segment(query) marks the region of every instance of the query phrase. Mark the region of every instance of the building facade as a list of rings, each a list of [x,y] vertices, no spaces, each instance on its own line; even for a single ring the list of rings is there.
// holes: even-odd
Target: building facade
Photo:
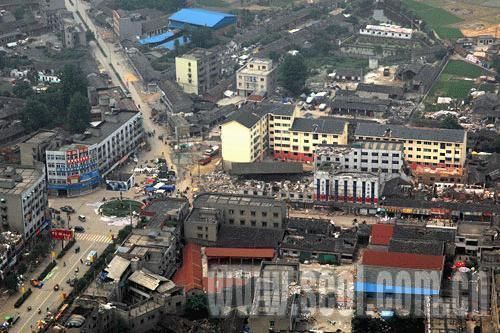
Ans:
[[[378,175],[368,172],[347,172],[327,170],[317,170],[314,177],[315,187],[315,192],[313,196],[317,201],[328,201],[350,203],[356,203],[364,205],[374,205],[378,203],[380,190],[380,180]]]
[[[219,55],[215,50],[195,49],[189,53],[175,58],[176,68],[176,81],[186,93],[198,95],[204,94],[209,89],[215,86],[220,78],[221,72],[221,64]]]
[[[275,133],[281,133],[281,131],[288,131],[292,124],[295,114],[297,111],[294,106],[274,103],[262,103],[257,105],[253,104],[247,104],[228,116],[226,122],[221,125],[222,157],[225,163],[235,162],[244,163],[250,163],[261,159],[266,151],[274,147]]]
[[[379,175],[381,180],[386,181],[398,177],[406,177],[403,168],[403,144],[398,142],[356,142],[349,146],[340,146],[324,145],[317,147],[315,158],[315,167],[317,171],[326,170],[332,170],[352,172],[369,172]]]
[[[273,150],[274,159],[292,160],[310,163],[314,161],[314,154],[317,146],[324,144],[334,145],[333,144],[343,145],[347,144],[348,138],[348,123],[344,121],[331,118],[310,119],[306,118],[292,118],[286,122],[279,119],[274,120],[273,128],[270,126],[270,146]],[[290,120],[292,120],[291,126],[287,128]]]
[[[268,94],[273,91],[275,83],[275,68],[271,59],[259,59],[255,58],[248,61],[248,63],[239,69],[236,73],[237,92],[239,96],[247,97],[255,93],[266,93]]]
[[[48,177],[48,188],[50,193],[54,195],[73,196],[85,194],[99,186],[100,180],[122,163],[135,151],[143,139],[144,131],[141,113],[136,111],[120,111],[106,116],[104,121],[94,122],[80,138],[74,140],[74,144],[46,152],[46,161]]]
[[[287,211],[285,203],[269,197],[212,193],[204,193],[197,196],[193,203],[193,209],[190,215],[184,223],[184,230],[185,238],[197,241],[212,242],[217,241],[217,234],[221,225],[244,227],[248,227],[258,229],[267,229],[280,230],[284,228],[284,224],[287,217]]]
[[[399,125],[387,125],[367,123],[359,123],[355,131],[355,139],[362,141],[402,142],[404,149],[404,157],[406,162],[413,168],[418,165],[434,168],[438,167],[463,169],[466,158],[467,134],[464,130],[446,129],[408,127]]]
[[[46,212],[48,205],[45,171],[43,165],[39,164],[29,166],[9,165],[0,165],[0,217],[2,230],[13,230],[22,235],[25,240],[30,238],[41,230],[46,227]]]
[[[72,196],[87,193],[98,187],[101,179],[97,162],[97,157],[94,151],[90,151],[88,146],[72,144],[60,148],[54,151],[47,151],[46,158],[46,162],[48,186],[49,193],[61,195],[63,191],[68,196]]]
[[[384,24],[378,25],[368,25],[364,28],[360,29],[359,34],[367,36],[380,37],[401,39],[410,40],[412,37],[413,32],[412,29],[404,28],[396,25]]]

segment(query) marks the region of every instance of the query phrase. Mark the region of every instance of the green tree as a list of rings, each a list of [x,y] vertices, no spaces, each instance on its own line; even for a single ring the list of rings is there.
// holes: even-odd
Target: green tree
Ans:
[[[13,292],[16,292],[18,289],[18,283],[17,279],[15,275],[11,273],[6,276],[4,280],[4,284],[7,289]]]
[[[124,241],[126,237],[130,234],[132,230],[132,226],[128,225],[127,225],[118,232],[118,236],[117,237],[118,243],[120,243]]]
[[[190,319],[196,319],[207,318],[209,314],[208,305],[208,300],[205,294],[199,294],[197,295],[193,295],[189,297],[186,301],[185,306],[185,312]]]
[[[67,125],[69,130],[73,133],[80,133],[86,129],[89,124],[90,120],[90,105],[87,98],[83,96],[80,92],[77,92],[71,97],[67,112]]]
[[[87,91],[87,80],[83,73],[81,69],[76,66],[72,65],[66,65],[63,69],[60,76],[61,82],[61,88],[64,99],[65,105],[68,106],[72,97],[75,93],[79,93],[82,95],[86,95]]]
[[[29,99],[25,107],[21,111],[21,119],[22,123],[26,130],[31,131],[36,130],[40,128],[47,127],[50,123],[49,112],[47,106],[35,99]]]
[[[451,115],[446,115],[440,123],[440,127],[442,128],[451,129],[462,129],[462,128],[455,117]]]
[[[282,63],[279,68],[278,75],[278,80],[283,86],[285,88],[295,95],[300,94],[304,87],[305,82],[307,74],[307,68],[304,61],[303,57],[299,55],[294,56],[290,55],[287,55]]]
[[[22,81],[16,83],[16,84],[13,89],[13,92],[16,97],[25,99],[34,95],[34,92],[30,83],[26,81],[22,80]]]
[[[24,18],[25,12],[25,7],[23,6],[17,6],[13,12],[13,14],[16,20],[20,20]]]
[[[209,48],[217,44],[217,40],[214,36],[212,30],[206,27],[191,27],[186,30],[186,35],[190,40],[192,46],[196,47],[205,48]]]

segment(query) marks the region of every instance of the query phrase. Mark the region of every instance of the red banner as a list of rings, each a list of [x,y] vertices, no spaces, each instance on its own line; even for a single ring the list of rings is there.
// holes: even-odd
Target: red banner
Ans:
[[[64,229],[51,229],[51,238],[57,240],[69,240],[73,238],[73,232],[72,230]]]

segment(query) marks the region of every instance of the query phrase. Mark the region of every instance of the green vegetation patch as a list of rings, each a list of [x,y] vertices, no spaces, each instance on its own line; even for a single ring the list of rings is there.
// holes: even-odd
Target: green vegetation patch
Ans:
[[[437,81],[432,90],[430,95],[435,97],[440,96],[445,97],[449,97],[457,99],[463,99],[467,98],[471,88],[474,86],[474,82],[471,80],[455,79],[452,75],[443,73],[440,78],[438,82]]]
[[[448,26],[454,24],[464,21],[462,19],[441,8],[435,7],[422,2],[418,2],[414,0],[403,0],[403,3],[419,17],[442,38],[449,39],[455,39],[463,36],[459,29]]]
[[[137,201],[132,200],[128,200],[117,200],[109,201],[100,206],[100,209],[103,215],[108,216],[126,217],[132,212],[139,212],[142,205],[142,203]]]
[[[222,8],[229,7],[229,4],[226,2],[222,0],[197,0],[196,3],[196,5],[203,7],[213,7]]]
[[[447,74],[457,76],[459,77],[476,78],[483,75],[483,70],[477,66],[468,63],[460,60],[450,60],[447,65],[442,74]]]

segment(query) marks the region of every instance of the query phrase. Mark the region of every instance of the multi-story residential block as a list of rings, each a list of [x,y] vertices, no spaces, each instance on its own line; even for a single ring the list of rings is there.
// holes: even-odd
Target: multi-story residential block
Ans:
[[[75,196],[87,193],[97,187],[101,178],[105,176],[129,157],[143,140],[144,131],[142,121],[142,113],[135,111],[120,111],[105,116],[104,121],[93,122],[83,135],[73,140],[74,144],[62,147],[56,150],[46,151],[46,161],[49,192],[55,195]]]
[[[274,124],[271,128],[272,123],[270,123],[270,146],[273,150],[275,159],[295,160],[309,163],[313,162],[315,149],[318,145],[327,144],[338,144],[343,145],[347,144],[348,138],[348,123],[344,121],[331,118],[310,119],[308,118],[294,118],[291,127],[286,128],[287,124],[282,124],[279,119],[274,120]]]
[[[364,28],[361,28],[359,32],[361,36],[362,35],[378,37],[394,38],[399,39],[404,39],[408,40],[412,38],[413,30],[408,28],[403,28],[399,26],[395,25],[385,24],[381,24],[379,25],[368,25]]]
[[[239,96],[247,97],[255,93],[265,93],[269,94],[273,89],[275,82],[275,68],[271,59],[260,59],[256,58],[254,59],[250,59],[247,64],[240,68],[236,73],[237,91]]]
[[[87,193],[98,187],[101,180],[96,155],[94,151],[89,151],[89,147],[85,145],[72,144],[60,147],[59,150],[47,151],[46,156],[46,163],[49,194],[73,196]]]
[[[247,163],[256,161],[262,158],[267,149],[273,147],[274,143],[275,132],[287,131],[291,126],[296,110],[292,105],[262,103],[257,105],[253,104],[242,105],[241,109],[229,115],[227,121],[221,125],[222,156],[225,163],[237,162],[242,163]]]
[[[266,103],[258,105],[248,104],[227,117],[227,121],[221,125],[222,156],[226,166],[232,162],[245,163],[251,163],[263,158],[264,154],[268,149],[272,152],[275,159],[283,159],[307,162],[312,162],[316,146],[322,144],[347,144],[348,123],[343,121],[330,118],[311,119],[297,118],[298,112],[293,106],[273,103]]]
[[[163,33],[168,30],[168,24],[167,17],[160,14],[156,11],[152,10],[142,10],[135,12],[131,12],[121,9],[113,10],[112,14],[113,20],[113,30],[120,40],[120,41],[127,40],[134,42],[136,42],[138,37],[148,36],[147,37]]]
[[[349,146],[321,145],[316,149],[315,160],[315,168],[318,170],[332,170],[352,172],[370,172],[379,175],[382,181],[386,181],[398,177],[406,177],[403,168],[403,144],[399,142],[374,142],[367,141],[365,142],[356,142]]]
[[[176,57],[175,61],[176,65],[176,81],[186,93],[200,95],[204,93],[209,89],[215,86],[220,78],[221,72],[221,65],[219,53],[215,50],[201,49],[194,49],[189,53],[182,56]]]
[[[20,156],[22,165],[31,165],[37,162],[45,163],[46,159],[46,150],[52,150],[62,145],[62,139],[58,137],[58,133],[56,131],[48,130],[39,130],[26,140],[19,144],[20,148]]]
[[[212,243],[217,241],[218,233],[221,225],[257,229],[282,230],[287,216],[286,203],[267,197],[211,193],[205,193],[197,196],[193,203],[193,209],[184,224],[184,233],[186,238],[196,242]]]
[[[43,165],[39,164],[29,166],[17,165],[0,165],[0,217],[2,230],[14,230],[21,234],[25,240],[30,238],[45,227],[47,221],[45,216],[48,205],[45,172]]]
[[[356,140],[382,141],[389,142],[402,142],[404,147],[404,157],[406,162],[413,168],[419,165],[429,167],[456,168],[463,169],[466,158],[467,134],[464,130],[452,129],[420,128],[397,125],[386,125],[370,123],[359,123],[354,134]]]
[[[331,170],[322,170],[320,169],[315,171],[315,192],[313,196],[317,201],[329,201],[351,203],[358,203],[364,205],[373,205],[378,203],[380,190],[380,179],[378,175],[368,172],[347,172]]]

